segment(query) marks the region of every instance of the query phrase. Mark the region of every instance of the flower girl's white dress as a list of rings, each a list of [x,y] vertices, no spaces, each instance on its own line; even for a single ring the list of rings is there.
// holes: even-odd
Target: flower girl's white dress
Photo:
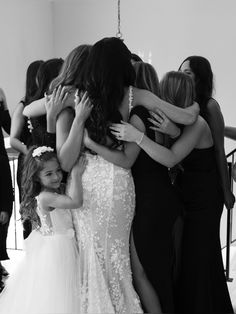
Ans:
[[[62,209],[56,209],[43,215],[38,205],[37,211],[41,221],[41,228],[33,231],[28,238],[24,241],[25,247],[25,255],[19,264],[6,282],[6,286],[0,296],[0,314],[78,314],[80,306],[79,303],[79,295],[78,284],[79,280],[78,253],[75,239],[70,210]]]

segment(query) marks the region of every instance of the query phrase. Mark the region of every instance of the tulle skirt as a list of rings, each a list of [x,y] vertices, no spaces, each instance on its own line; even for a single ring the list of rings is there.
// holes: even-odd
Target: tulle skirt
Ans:
[[[63,235],[57,234],[48,236],[44,236],[38,231],[33,231],[25,241],[25,254],[19,264],[6,282],[6,286],[0,296],[0,314],[78,314],[80,309],[79,298],[79,289],[78,285],[80,276],[79,272],[78,251],[73,235]]]

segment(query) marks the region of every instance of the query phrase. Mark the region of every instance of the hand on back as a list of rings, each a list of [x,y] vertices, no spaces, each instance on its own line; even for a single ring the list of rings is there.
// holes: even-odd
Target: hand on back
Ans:
[[[176,125],[176,124],[171,121],[161,110],[157,109],[156,110],[154,114],[154,112],[150,112],[150,114],[152,118],[148,118],[148,120],[155,126],[151,126],[150,128],[158,132],[169,135],[169,136],[174,138],[180,135],[180,130]]]
[[[77,161],[76,162],[72,169],[72,176],[81,177],[86,167],[87,163],[87,161],[85,155],[81,155]]]
[[[75,105],[75,110],[76,118],[77,118],[84,123],[87,119],[89,116],[93,107],[89,98],[87,92],[78,94],[78,90],[77,89],[75,96],[75,101],[74,99]]]
[[[58,114],[66,107],[68,106],[68,102],[66,102],[68,96],[68,92],[66,92],[66,87],[62,87],[60,86],[56,89],[54,89],[53,93],[49,96],[45,94],[45,106],[47,115],[52,117],[57,118]]]

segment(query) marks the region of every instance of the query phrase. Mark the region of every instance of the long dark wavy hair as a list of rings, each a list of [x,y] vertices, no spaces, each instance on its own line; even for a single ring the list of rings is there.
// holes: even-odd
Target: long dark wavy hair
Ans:
[[[200,108],[200,114],[204,117],[206,116],[207,112],[206,104],[212,96],[214,86],[213,81],[213,74],[211,66],[209,61],[205,58],[201,56],[188,56],[182,63],[179,68],[179,71],[184,62],[189,61],[189,65],[191,69],[195,76],[195,86],[196,100],[199,104]]]
[[[86,84],[85,86],[88,93],[89,97],[93,104],[93,108],[89,118],[86,122],[86,127],[91,138],[98,143],[105,145],[106,143],[106,137],[108,136],[112,139],[114,144],[118,146],[118,143],[114,136],[110,133],[109,126],[110,122],[118,122],[122,119],[119,108],[124,96],[124,88],[134,84],[135,78],[135,72],[131,63],[131,53],[124,43],[120,39],[113,37],[105,38],[97,42],[92,48],[87,61],[85,72]]]
[[[92,46],[90,45],[85,45],[85,44],[77,47],[72,50],[65,59],[59,74],[58,75],[51,83],[50,86],[50,91],[48,92],[51,92],[60,85],[63,86],[72,86],[77,88],[81,91],[82,90],[84,90],[84,68],[89,54]]]
[[[36,100],[43,98],[45,92],[48,92],[49,86],[52,80],[58,75],[63,63],[63,59],[59,58],[54,58],[46,61],[41,64],[39,68],[36,76],[36,80],[38,84],[37,91],[34,95],[29,101],[29,103],[30,103]]]
[[[45,61],[41,60],[37,60],[33,62],[28,66],[26,74],[26,81],[25,92],[24,103],[27,104],[28,104],[30,99],[36,94],[37,89],[36,76],[39,68],[43,63]]]
[[[38,146],[32,146],[25,157],[24,162],[22,178],[22,201],[20,206],[20,210],[21,216],[23,221],[28,219],[35,225],[40,225],[40,221],[36,211],[37,203],[35,197],[39,195],[42,189],[39,177],[39,173],[44,167],[44,163],[52,159],[57,159],[56,152],[46,152],[42,153],[40,157],[33,157],[32,154],[34,150]]]

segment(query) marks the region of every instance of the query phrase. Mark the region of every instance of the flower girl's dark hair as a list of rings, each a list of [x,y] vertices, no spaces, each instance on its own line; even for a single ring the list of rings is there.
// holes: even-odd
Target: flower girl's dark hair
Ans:
[[[44,168],[44,163],[52,159],[57,159],[56,153],[52,149],[47,147],[48,151],[45,151],[44,147],[32,146],[25,157],[23,170],[22,181],[21,188],[22,186],[22,201],[20,206],[20,210],[22,221],[26,220],[30,220],[33,226],[40,225],[40,221],[36,211],[37,202],[35,198],[37,196],[40,194],[42,187],[39,178],[39,172]],[[42,152],[35,155],[35,151],[36,152],[41,150]]]

